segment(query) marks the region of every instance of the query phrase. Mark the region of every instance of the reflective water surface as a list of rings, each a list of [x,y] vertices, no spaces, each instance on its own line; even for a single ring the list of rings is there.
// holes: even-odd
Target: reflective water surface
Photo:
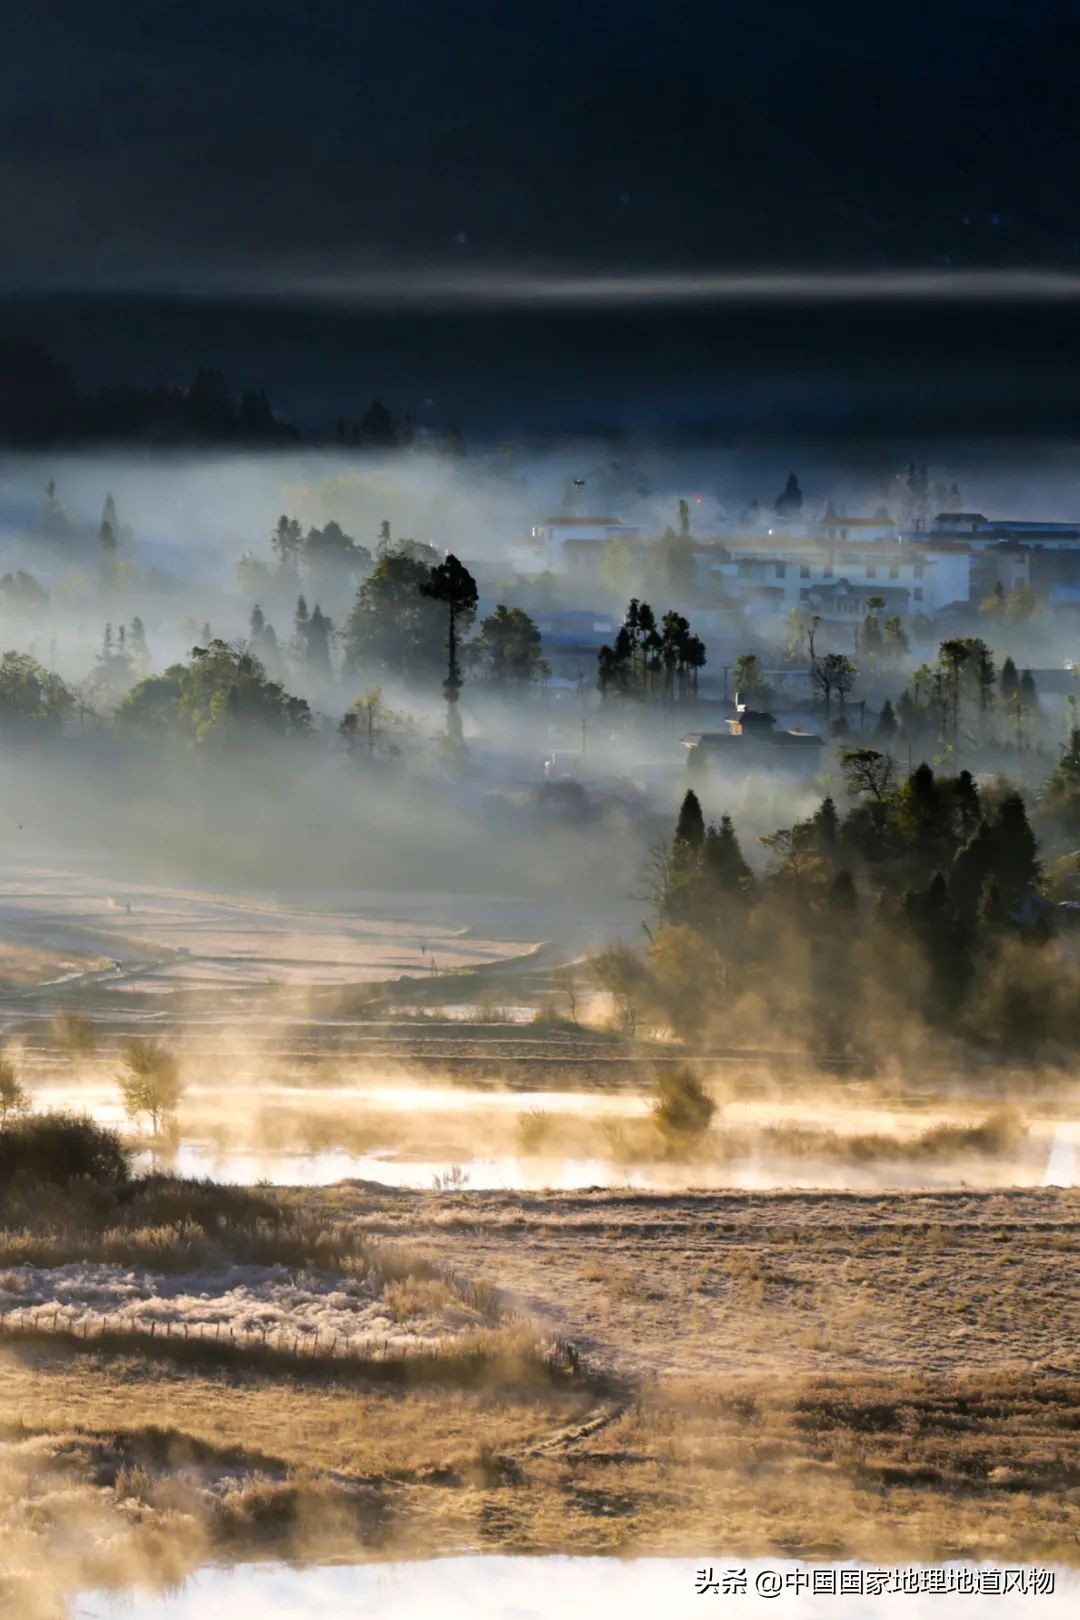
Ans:
[[[698,1561],[671,1558],[537,1557],[475,1556],[386,1564],[321,1566],[300,1570],[274,1565],[202,1570],[179,1590],[165,1597],[86,1594],[72,1603],[69,1620],[239,1620],[417,1620],[594,1620],[610,1614],[622,1620],[689,1620],[690,1616],[725,1614],[751,1620],[767,1615],[811,1620],[882,1620],[903,1614],[910,1620],[942,1620],[959,1609],[969,1620],[1070,1619],[1080,1611],[1080,1571],[1055,1568],[1035,1582],[1033,1571],[963,1564],[945,1565],[940,1585],[956,1580],[960,1588],[935,1592],[895,1590],[900,1578],[866,1565],[805,1565],[782,1559],[739,1560],[707,1555]],[[838,1593],[841,1574],[863,1591],[815,1595],[809,1589],[815,1569],[835,1571]],[[703,1589],[702,1572],[709,1570],[722,1590]],[[746,1578],[744,1592],[738,1579],[726,1594],[722,1584],[729,1573]]]
[[[180,1134],[169,1150],[142,1148],[135,1158],[138,1170],[156,1168],[238,1184],[325,1185],[349,1178],[402,1188],[533,1191],[623,1187],[673,1192],[691,1189],[769,1190],[773,1188],[851,1190],[1073,1186],[1079,1181],[1080,1123],[1070,1119],[1031,1116],[1022,1135],[992,1152],[911,1155],[903,1145],[919,1132],[955,1117],[940,1109],[914,1113],[880,1104],[854,1102],[839,1109],[802,1100],[734,1101],[723,1105],[716,1152],[655,1158],[605,1154],[605,1135],[644,1123],[653,1105],[648,1094],[597,1090],[531,1091],[413,1083],[389,1079],[360,1085],[192,1084],[180,1112]],[[89,1111],[102,1123],[124,1131],[127,1124],[116,1084],[97,1082],[42,1085],[35,1094],[35,1106]],[[519,1150],[519,1123],[544,1116],[555,1128],[560,1147],[580,1140],[581,1152],[559,1151],[545,1142],[532,1152]],[[823,1131],[822,1150],[791,1153],[769,1138],[770,1126]],[[896,1156],[862,1156],[845,1151],[842,1143],[861,1132],[898,1144]],[[724,1126],[743,1134],[739,1152],[723,1145]],[[267,1123],[279,1137],[272,1145],[259,1136]],[[355,1134],[367,1135],[370,1145],[345,1145]],[[954,1116],[972,1124],[980,1115],[970,1111]],[[303,1139],[311,1131],[323,1140],[317,1148]]]

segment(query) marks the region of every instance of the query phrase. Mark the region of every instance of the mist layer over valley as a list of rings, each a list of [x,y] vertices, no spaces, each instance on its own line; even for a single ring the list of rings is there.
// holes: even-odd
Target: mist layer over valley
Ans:
[[[1080,1580],[1080,254],[1074,212],[1080,0],[857,4],[369,4],[43,2],[5,15],[0,313],[0,1615],[5,1620],[192,1620],[195,1614],[521,1620],[732,1610],[807,1620],[1064,1615]]]
[[[722,725],[742,682],[778,703],[799,735],[823,724],[800,666],[846,630],[799,605],[780,622],[731,594],[736,576],[703,574],[740,534],[763,555],[870,507],[919,538],[933,504],[972,488],[981,507],[1023,501],[1035,524],[1074,498],[1064,453],[1012,461],[962,446],[940,471],[814,462],[795,509],[752,493],[774,471],[758,456],[595,440],[530,451],[507,446],[468,455],[411,433],[373,405],[356,447],[243,454],[110,451],[8,457],[3,480],[4,792],[10,828],[2,923],[9,1037],[36,1106],[86,1107],[112,1125],[126,1122],[116,1078],[126,1041],[156,1039],[175,1052],[184,1076],[170,1165],[242,1178],[324,1180],[343,1173],[425,1187],[452,1171],[464,1185],[846,1185],[1073,1180],[1073,1095],[1061,1043],[1044,1042],[1038,1083],[1017,1069],[1017,1049],[942,1027],[936,1011],[878,1002],[836,1028],[828,989],[763,903],[755,908],[760,981],[733,973],[744,917],[725,900],[719,936],[695,946],[669,831],[691,780],[712,814],[731,815],[763,899],[837,866],[776,826],[812,828],[822,791],[866,791],[848,756],[867,755],[873,823],[894,755],[962,762],[953,714],[939,721],[925,655],[939,632],[917,612],[879,649],[886,608],[863,607],[849,664],[870,695],[912,687],[917,704],[891,738],[842,687],[831,764],[793,774],[752,751],[718,775],[688,775],[685,730]],[[656,700],[631,690],[601,646],[636,591],[676,603],[685,643]],[[989,803],[1015,776],[1038,791],[1070,711],[1066,680],[1021,730],[999,701],[996,734],[974,738]],[[1072,651],[1068,607],[1036,596],[985,621],[1017,665]],[[655,1126],[659,1076],[696,1063],[715,1109],[699,1139]],[[424,593],[447,557],[469,582],[447,677],[445,607]],[[609,513],[614,535],[574,561],[552,549],[550,523],[589,529],[583,504]],[[48,1033],[58,1009],[86,1015],[96,1055],[71,1067]],[[789,985],[788,1007],[768,1009],[770,981]],[[610,1099],[582,1113],[583,1083]],[[1053,882],[1063,898],[1072,882],[1065,856]],[[563,1102],[537,1109],[537,1086]],[[1067,933],[1048,950],[1071,959]]]
[[[1066,452],[876,464],[599,441],[475,450],[372,408],[331,450],[11,454],[0,468],[0,1018],[0,1592],[21,1620],[49,1620],[137,1588],[156,1594],[206,1564],[512,1552],[696,1556],[708,1545],[756,1556],[1074,1560],[1078,1091],[1080,751],[1076,628],[1059,533],[1079,498]],[[220,380],[203,377],[200,410],[220,401]]]

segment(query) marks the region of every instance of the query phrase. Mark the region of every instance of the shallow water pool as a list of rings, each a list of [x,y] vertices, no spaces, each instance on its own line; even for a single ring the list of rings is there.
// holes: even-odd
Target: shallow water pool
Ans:
[[[272,1565],[203,1570],[167,1597],[87,1593],[71,1604],[70,1620],[298,1620],[522,1620],[596,1620],[611,1614],[622,1620],[689,1620],[690,1616],[725,1615],[732,1620],[760,1620],[765,1615],[814,1620],[892,1620],[938,1620],[961,1611],[970,1620],[1071,1619],[1080,1609],[1080,1571],[963,1564],[940,1565],[924,1571],[905,1565],[895,1570],[851,1563],[811,1565],[780,1559],[739,1560],[706,1555],[702,1559],[472,1556],[387,1564],[319,1566],[301,1570]],[[815,1574],[830,1573],[837,1592],[812,1593]],[[917,1590],[939,1582],[943,1591]]]
[[[1031,1118],[1027,1136],[998,1153],[859,1158],[840,1153],[788,1155],[767,1143],[768,1127],[793,1126],[843,1137],[867,1133],[899,1142],[952,1117],[940,1111],[913,1112],[857,1103],[824,1112],[801,1100],[735,1100],[723,1106],[723,1121],[750,1138],[752,1150],[733,1156],[642,1160],[598,1155],[607,1146],[597,1122],[632,1126],[649,1114],[653,1100],[646,1094],[575,1091],[517,1091],[386,1081],[365,1084],[310,1087],[280,1084],[189,1087],[180,1112],[181,1141],[169,1153],[141,1151],[135,1165],[245,1185],[320,1186],[351,1178],[406,1189],[569,1191],[594,1187],[676,1192],[687,1190],[911,1190],[966,1186],[976,1189],[1076,1185],[1080,1178],[1080,1125],[1074,1120]],[[34,1091],[35,1107],[86,1110],[106,1126],[123,1129],[126,1121],[116,1084],[100,1082],[42,1085]],[[257,1146],[263,1114],[285,1142],[302,1140],[306,1126],[320,1126],[332,1144],[336,1124],[347,1134],[377,1121],[378,1137],[367,1151],[336,1147]],[[593,1149],[573,1154],[516,1152],[515,1120],[546,1115],[568,1141]],[[754,1130],[762,1132],[760,1150],[752,1146]]]

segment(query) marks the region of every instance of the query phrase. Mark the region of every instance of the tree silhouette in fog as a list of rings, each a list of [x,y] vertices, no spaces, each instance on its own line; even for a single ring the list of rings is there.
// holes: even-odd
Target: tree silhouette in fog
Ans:
[[[431,567],[427,580],[419,587],[423,596],[445,606],[447,631],[447,673],[442,688],[447,702],[447,736],[451,754],[458,754],[463,744],[458,701],[462,682],[458,652],[460,635],[472,623],[478,599],[476,580],[452,553],[443,562]]]
[[[361,582],[353,606],[341,630],[346,672],[392,675],[412,682],[430,678],[442,664],[443,616],[439,603],[422,592],[430,577],[430,565],[395,546],[380,555],[372,572]]]
[[[476,670],[491,686],[503,690],[521,689],[546,678],[550,671],[541,654],[542,640],[540,632],[533,620],[523,609],[499,605],[481,623],[479,635],[465,648],[469,667]]]
[[[794,518],[800,516],[803,505],[803,496],[796,473],[792,472],[788,474],[784,489],[777,498],[775,504],[775,510],[778,516],[785,518]]]

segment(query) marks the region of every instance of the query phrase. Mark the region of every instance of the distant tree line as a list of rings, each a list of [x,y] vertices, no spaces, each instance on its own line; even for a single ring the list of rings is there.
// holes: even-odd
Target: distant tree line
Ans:
[[[0,340],[0,440],[17,444],[137,438],[153,440],[219,443],[286,443],[298,439],[296,430],[276,417],[264,390],[250,387],[234,398],[219,370],[208,368],[197,371],[190,385],[142,388],[124,384],[103,387],[88,393],[77,393],[68,369],[38,344],[20,339]]]
[[[199,368],[188,386],[162,385],[148,388],[120,383],[85,392],[77,392],[68,367],[37,342],[20,338],[0,338],[0,442],[31,445],[48,443],[140,439],[152,442],[265,445],[272,446],[296,442],[301,436],[296,427],[281,419],[272,407],[266,389],[251,386],[234,395],[219,368]],[[357,422],[339,417],[334,428],[320,436],[359,449],[384,450],[410,446],[414,440],[413,426],[407,414],[399,424],[389,409],[376,398]],[[432,448],[463,455],[465,447],[457,428],[445,427],[432,436]]]

